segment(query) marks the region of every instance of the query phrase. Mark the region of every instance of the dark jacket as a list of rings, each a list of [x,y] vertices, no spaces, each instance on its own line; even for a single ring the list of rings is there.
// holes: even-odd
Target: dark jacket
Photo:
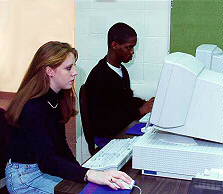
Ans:
[[[118,133],[134,120],[138,119],[140,117],[139,108],[145,101],[139,98],[133,96],[133,92],[130,87],[130,81],[128,72],[126,68],[122,65],[121,67],[123,75],[122,79],[115,71],[114,71],[108,66],[105,57],[93,68],[88,77],[86,81],[86,85],[89,97],[90,115],[93,130],[96,136],[105,137],[112,137]]]

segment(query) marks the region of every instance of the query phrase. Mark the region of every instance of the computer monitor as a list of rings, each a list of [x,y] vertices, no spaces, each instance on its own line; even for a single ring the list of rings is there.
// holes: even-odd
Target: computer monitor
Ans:
[[[206,69],[204,65],[197,59],[193,56],[185,53],[176,52],[168,55],[165,59],[158,86],[156,96],[151,115],[150,121],[157,129],[182,135],[208,140],[223,143],[223,74]]]
[[[196,48],[196,58],[200,60],[206,67],[207,68],[214,71],[223,73],[223,53],[222,49],[217,46],[218,45],[208,44],[202,44]]]

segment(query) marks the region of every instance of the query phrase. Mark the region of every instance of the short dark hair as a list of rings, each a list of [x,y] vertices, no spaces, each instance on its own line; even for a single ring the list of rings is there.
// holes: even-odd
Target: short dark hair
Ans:
[[[108,48],[110,48],[112,41],[114,41],[120,44],[126,43],[129,39],[129,38],[133,37],[137,37],[137,34],[135,30],[130,26],[124,23],[123,23],[120,22],[115,24],[109,29],[107,39]]]

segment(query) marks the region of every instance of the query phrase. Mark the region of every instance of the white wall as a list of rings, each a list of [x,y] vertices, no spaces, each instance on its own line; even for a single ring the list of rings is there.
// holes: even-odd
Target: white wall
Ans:
[[[170,0],[146,0],[142,1],[130,0],[81,0],[77,2],[77,47],[79,54],[78,66],[80,75],[78,81],[78,88],[84,82],[91,69],[95,66],[99,59],[103,58],[106,54],[107,50],[107,31],[114,23],[121,22],[125,22],[134,28],[138,35],[138,42],[135,51],[135,55],[134,60],[125,65],[128,69],[130,75],[132,87],[136,95],[147,99],[155,95],[156,89],[164,58],[168,53],[169,49],[169,37],[170,15]],[[83,149],[86,148],[80,148],[80,144],[77,145],[78,150],[83,152],[82,159],[88,156]],[[81,125],[79,124],[78,132],[79,142],[81,142],[80,138],[81,132]]]

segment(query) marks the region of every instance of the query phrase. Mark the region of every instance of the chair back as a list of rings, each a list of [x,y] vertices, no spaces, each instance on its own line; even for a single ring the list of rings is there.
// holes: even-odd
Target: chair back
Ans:
[[[91,125],[90,115],[89,108],[89,101],[87,89],[86,84],[83,84],[80,89],[79,96],[80,111],[82,124],[84,135],[86,140],[88,144],[88,148],[91,155],[92,155],[96,152],[94,140],[94,132]]]
[[[7,163],[9,159],[9,149],[10,143],[11,129],[7,122],[4,113],[5,115],[5,110],[2,108],[0,108],[0,179],[5,177],[5,168]]]

